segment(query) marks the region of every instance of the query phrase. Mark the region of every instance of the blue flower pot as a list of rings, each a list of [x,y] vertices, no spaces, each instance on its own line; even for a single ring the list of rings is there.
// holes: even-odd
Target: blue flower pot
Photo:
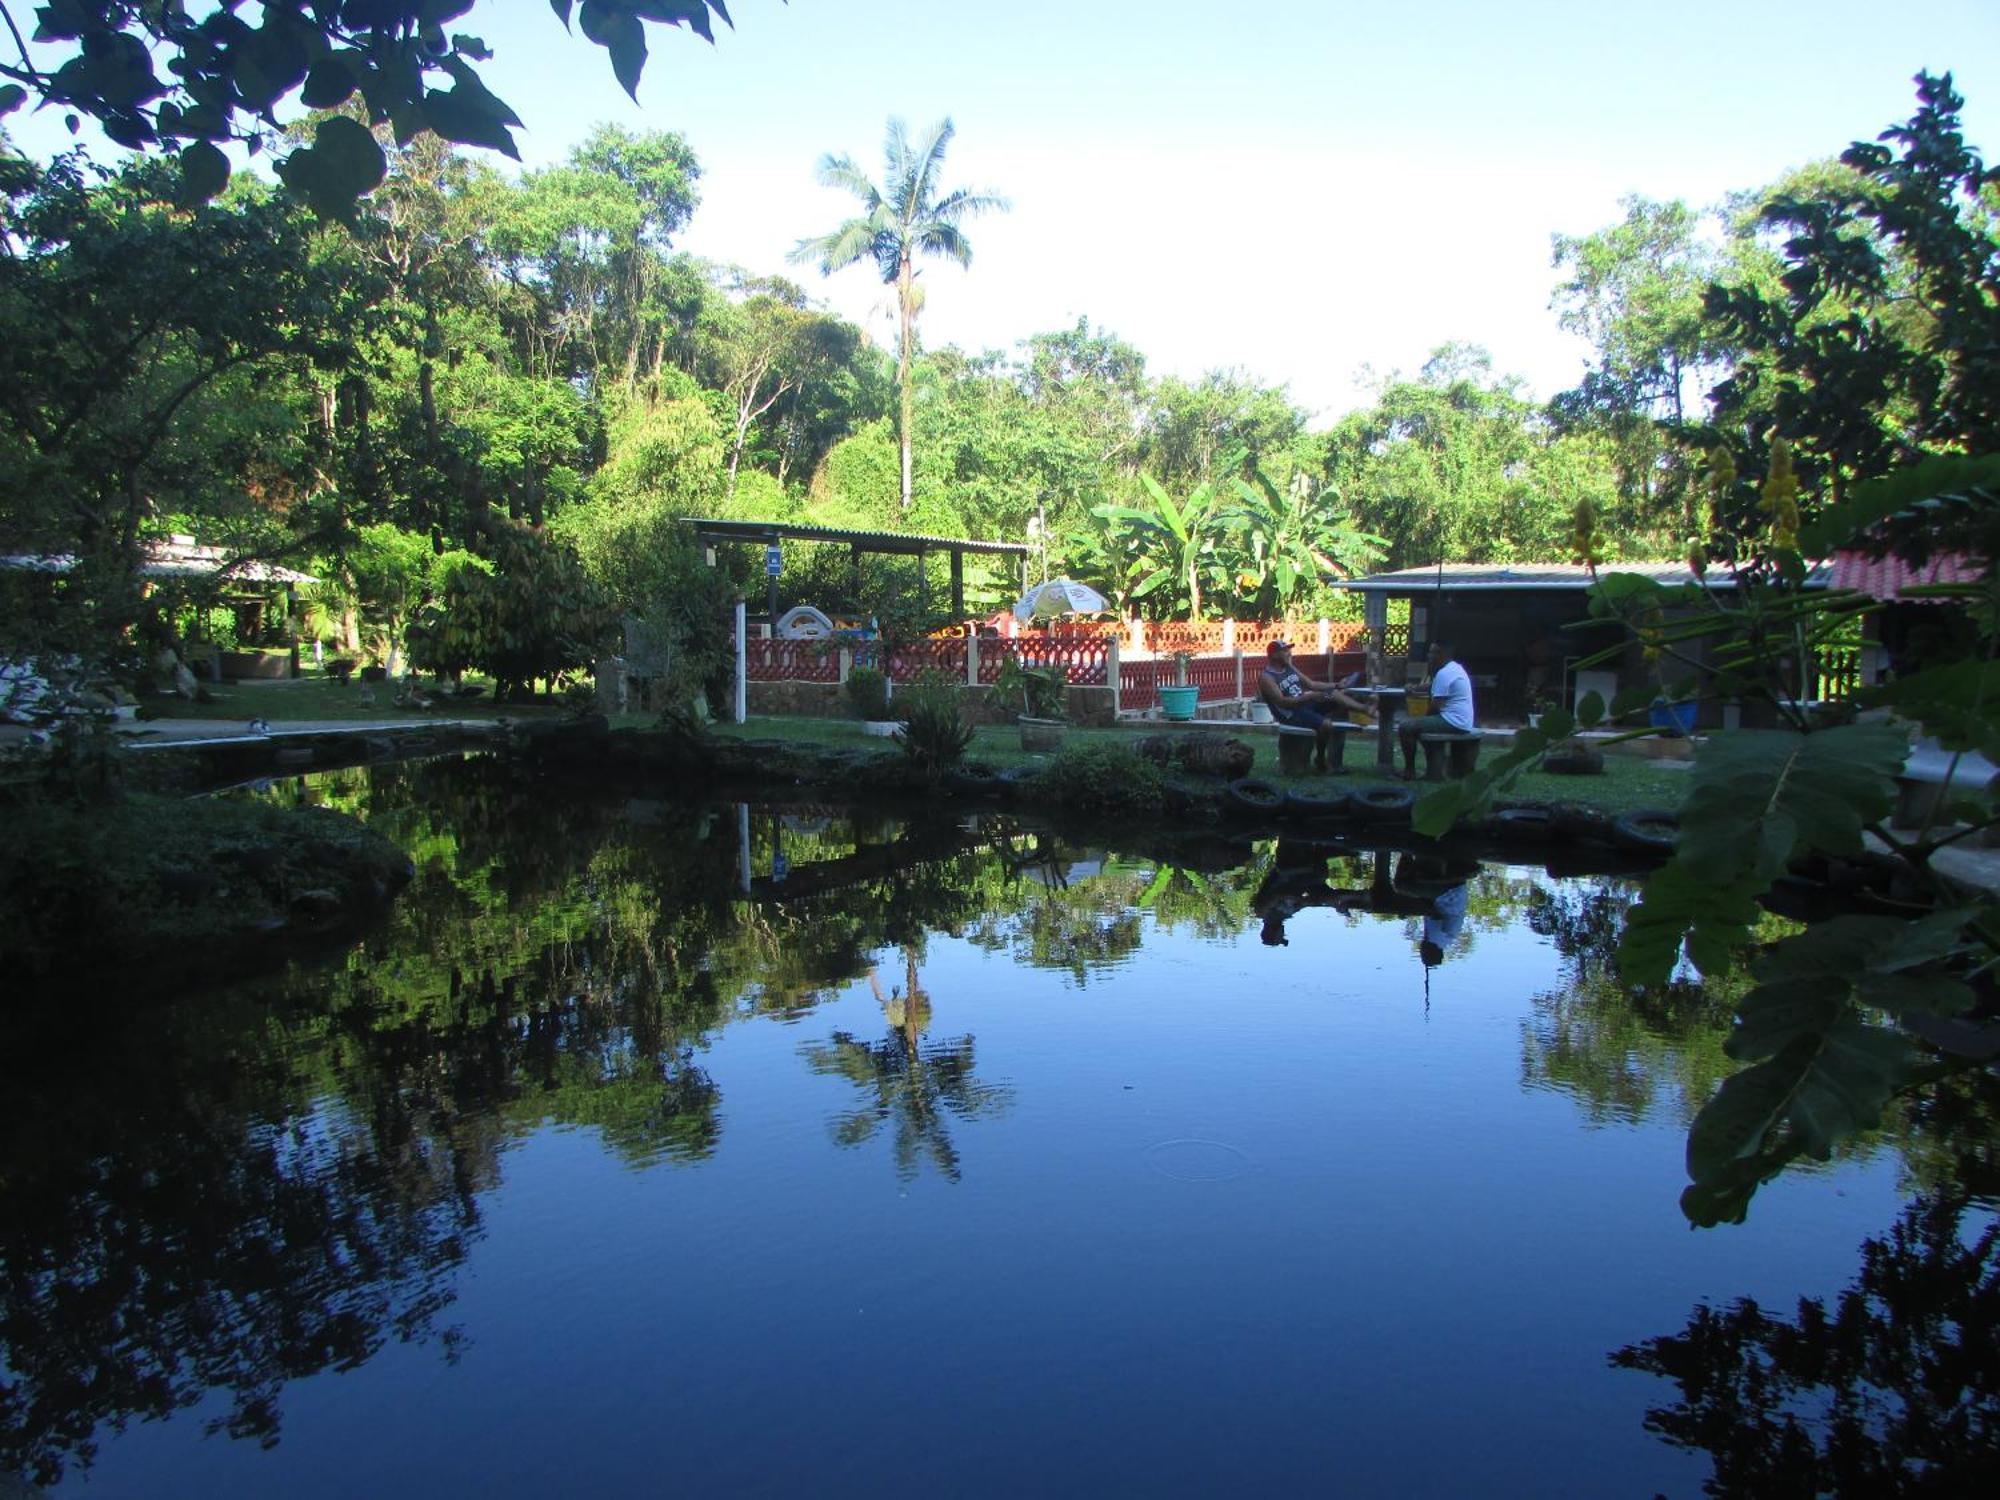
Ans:
[[[1188,721],[1194,719],[1199,691],[1198,685],[1161,685],[1157,690],[1165,718],[1169,720]]]
[[[1656,699],[1650,707],[1650,722],[1653,727],[1666,730],[1681,737],[1691,736],[1694,728],[1698,703],[1694,699],[1670,703],[1663,699]]]

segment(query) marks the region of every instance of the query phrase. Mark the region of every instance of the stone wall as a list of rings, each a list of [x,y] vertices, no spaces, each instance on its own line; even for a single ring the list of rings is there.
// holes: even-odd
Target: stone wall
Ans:
[[[747,683],[747,710],[754,715],[830,718],[851,717],[840,685],[792,681],[752,682]],[[1070,722],[1093,727],[1109,726],[1115,722],[1110,687],[1072,685],[1067,688],[1066,707]],[[1010,702],[1002,702],[989,685],[959,689],[963,714],[974,724],[1012,724],[1019,710]]]

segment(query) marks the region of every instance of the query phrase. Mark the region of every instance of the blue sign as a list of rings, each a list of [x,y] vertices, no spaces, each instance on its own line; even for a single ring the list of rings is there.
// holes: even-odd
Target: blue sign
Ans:
[[[788,859],[781,850],[774,852],[772,864],[772,883],[784,883],[789,873]]]
[[[767,546],[765,560],[765,570],[768,576],[775,578],[781,574],[782,558],[781,547],[777,544],[771,544]]]

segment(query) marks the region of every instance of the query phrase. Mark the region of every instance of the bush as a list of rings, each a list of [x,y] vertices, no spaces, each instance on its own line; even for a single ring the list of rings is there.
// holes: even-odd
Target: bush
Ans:
[[[1062,666],[1026,667],[1010,653],[1005,660],[994,685],[996,696],[1010,705],[1018,700],[1026,717],[1059,720],[1066,718],[1067,672]]]
[[[1159,768],[1120,745],[1107,743],[1079,743],[1064,747],[1037,781],[1039,791],[1060,805],[1096,815],[1117,816],[1157,813],[1163,804],[1163,784]]]
[[[959,691],[949,678],[934,672],[926,672],[900,696],[901,745],[912,762],[933,777],[959,762],[973,735],[973,729],[960,712]]]
[[[867,667],[856,667],[851,670],[844,688],[845,696],[849,707],[858,718],[867,721],[882,721],[889,718],[889,685],[887,676],[878,669]]]

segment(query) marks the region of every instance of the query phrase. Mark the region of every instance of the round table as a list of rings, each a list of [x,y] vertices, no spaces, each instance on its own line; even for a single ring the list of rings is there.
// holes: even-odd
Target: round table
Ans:
[[[1409,691],[1405,687],[1357,687],[1345,690],[1353,697],[1373,699],[1378,711],[1378,767],[1386,771],[1394,771],[1396,763],[1394,721]]]

